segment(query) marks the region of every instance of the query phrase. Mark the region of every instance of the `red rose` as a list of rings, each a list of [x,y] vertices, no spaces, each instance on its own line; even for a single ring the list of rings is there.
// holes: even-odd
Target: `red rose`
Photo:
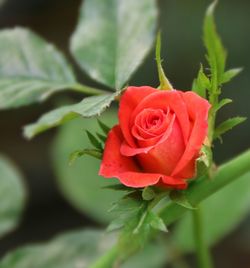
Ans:
[[[102,161],[99,174],[108,178],[115,177],[119,179],[122,184],[131,187],[143,187],[156,184],[179,189],[183,189],[187,187],[186,179],[189,179],[195,176],[195,162],[199,155],[200,150],[206,136],[208,125],[207,121],[210,105],[207,100],[202,98],[193,92],[184,92],[176,90],[168,91],[164,91],[146,86],[142,87],[128,87],[121,98],[119,110],[119,125],[114,126],[109,133],[106,142]]]

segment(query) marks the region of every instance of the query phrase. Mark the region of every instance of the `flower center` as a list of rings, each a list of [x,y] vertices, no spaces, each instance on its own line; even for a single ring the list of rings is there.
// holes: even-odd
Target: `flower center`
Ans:
[[[159,136],[160,136],[165,132],[172,117],[172,116],[168,108],[165,112],[161,109],[156,109],[148,108],[143,110],[136,116],[134,124],[132,130],[132,135],[137,139],[142,140],[153,138]]]

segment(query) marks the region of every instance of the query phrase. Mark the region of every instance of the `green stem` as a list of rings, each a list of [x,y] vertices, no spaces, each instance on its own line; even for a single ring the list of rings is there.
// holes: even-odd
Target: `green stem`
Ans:
[[[195,244],[196,248],[196,252],[198,265],[199,268],[212,268],[212,263],[211,258],[208,247],[207,247],[204,239],[203,226],[201,210],[200,208],[197,209],[192,211],[193,221],[193,231]]]
[[[115,264],[118,256],[118,247],[114,246],[104,255],[99,258],[90,268],[115,268],[119,266]]]
[[[105,91],[95,88],[83,85],[79,83],[72,85],[70,88],[75,91],[89,95],[100,95],[105,93]]]
[[[206,176],[198,180],[187,189],[186,193],[187,197],[191,204],[196,205],[222,188],[244,175],[250,172],[250,149],[244,153],[223,165],[217,170],[212,179],[208,178]],[[160,212],[159,215],[164,221],[166,225],[170,225],[181,217],[188,210],[181,206],[173,202],[165,206]],[[103,268],[112,267],[119,254],[117,247],[114,247],[109,251],[104,254],[91,268]],[[104,266],[107,262],[110,266]]]

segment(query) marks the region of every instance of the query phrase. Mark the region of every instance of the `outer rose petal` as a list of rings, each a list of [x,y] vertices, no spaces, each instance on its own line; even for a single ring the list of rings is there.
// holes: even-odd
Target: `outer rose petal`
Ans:
[[[162,185],[173,188],[182,189],[186,188],[186,183],[182,179],[169,177],[162,174],[154,173],[143,173],[137,165],[133,157],[126,157],[120,154],[120,148],[123,138],[121,130],[119,126],[115,126],[109,133],[105,146],[103,158],[99,172],[99,175],[103,176],[107,178],[115,177],[119,179],[121,183],[129,187],[139,188],[157,184]]]
[[[120,126],[124,137],[126,141],[130,146],[134,147],[135,145],[134,140],[131,134],[131,130],[130,119],[132,113],[136,107],[143,99],[149,95],[158,91],[158,90],[151,87],[145,86],[141,86],[143,87],[128,87],[125,92],[122,96],[120,101],[119,114],[118,112],[119,122]]]
[[[190,178],[194,176],[195,168],[195,161],[198,156],[203,143],[207,133],[208,124],[207,121],[208,116],[208,112],[211,106],[208,101],[202,98],[193,92],[186,92],[182,94],[183,98],[186,104],[190,118],[194,121],[193,126],[187,146],[183,155],[179,162],[173,171],[172,176],[180,176],[184,178]]]

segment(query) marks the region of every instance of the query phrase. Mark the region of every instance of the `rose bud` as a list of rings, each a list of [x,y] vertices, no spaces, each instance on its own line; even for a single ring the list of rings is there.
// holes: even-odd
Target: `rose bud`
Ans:
[[[119,124],[113,127],[109,133],[106,142],[99,174],[107,178],[114,177],[119,179],[121,183],[129,187],[145,187],[151,185],[159,185],[171,188],[180,189],[185,189],[187,186],[187,179],[195,178],[195,163],[207,134],[208,126],[208,113],[210,106],[209,102],[191,91],[185,92],[174,90],[165,91],[146,86],[140,87],[129,87],[121,97],[119,111]]]

